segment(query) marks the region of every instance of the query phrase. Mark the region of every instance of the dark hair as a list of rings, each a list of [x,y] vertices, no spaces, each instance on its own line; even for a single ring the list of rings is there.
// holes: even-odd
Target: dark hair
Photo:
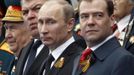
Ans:
[[[113,2],[112,0],[104,0],[106,1],[108,14],[110,17],[112,15],[114,11],[114,7]],[[80,0],[79,5],[79,7],[82,1],[92,2],[94,0]]]
[[[114,11],[114,7],[113,2],[112,0],[105,0],[107,4],[107,8],[108,14],[110,17],[112,15]]]

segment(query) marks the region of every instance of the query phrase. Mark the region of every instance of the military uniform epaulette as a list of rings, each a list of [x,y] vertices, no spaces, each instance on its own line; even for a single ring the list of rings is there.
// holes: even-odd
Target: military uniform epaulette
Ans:
[[[11,54],[15,54],[9,49],[9,46],[5,40],[3,40],[3,41],[0,45],[0,50],[3,50]]]
[[[5,46],[9,45],[5,42],[4,42],[0,44],[0,60],[3,64],[2,65],[2,72],[7,73],[5,74],[9,75],[10,72],[12,67],[12,64],[11,64],[15,57],[13,53],[14,52],[12,52],[8,49],[10,48]]]

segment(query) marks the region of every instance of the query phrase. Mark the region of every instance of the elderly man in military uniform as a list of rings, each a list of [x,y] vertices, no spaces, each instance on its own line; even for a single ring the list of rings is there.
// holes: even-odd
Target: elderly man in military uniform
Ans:
[[[15,56],[18,57],[23,47],[24,47],[30,42],[32,38],[30,33],[27,27],[27,22],[23,20],[22,15],[21,7],[19,6],[15,6],[13,5],[8,7],[5,17],[1,20],[6,24],[4,24],[6,31],[5,39],[9,45],[10,50],[11,50],[13,51]],[[12,71],[13,70],[14,72],[15,67],[13,65],[17,64],[16,63],[14,60],[11,65],[11,67],[13,67]]]
[[[0,2],[0,74],[4,73],[8,73],[10,69],[10,65],[9,67],[10,62],[14,59],[14,55],[12,51],[10,50],[8,45],[6,41],[5,40],[5,29],[2,22],[2,18],[3,18],[6,11],[4,3],[4,1],[2,0]]]

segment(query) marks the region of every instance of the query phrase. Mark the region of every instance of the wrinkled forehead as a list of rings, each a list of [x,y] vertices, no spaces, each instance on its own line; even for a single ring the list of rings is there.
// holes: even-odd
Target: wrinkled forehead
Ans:
[[[9,27],[7,26],[11,26],[20,27],[24,25],[24,23],[22,22],[5,22],[4,26]]]
[[[37,6],[42,6],[43,5],[45,0],[23,0],[21,1],[22,9],[22,10],[27,8],[28,9],[32,9],[36,7]]]

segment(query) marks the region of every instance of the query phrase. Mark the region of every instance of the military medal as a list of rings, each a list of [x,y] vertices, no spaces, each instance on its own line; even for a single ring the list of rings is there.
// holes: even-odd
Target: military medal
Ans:
[[[129,42],[133,44],[134,42],[134,36],[131,36],[129,40]]]
[[[82,61],[80,61],[80,65],[82,69],[82,72],[86,72],[87,70],[90,66],[91,56],[89,59]]]
[[[64,64],[64,57],[62,57],[53,65],[57,68],[62,68]]]
[[[17,67],[13,66],[12,72],[15,72],[16,68]]]

